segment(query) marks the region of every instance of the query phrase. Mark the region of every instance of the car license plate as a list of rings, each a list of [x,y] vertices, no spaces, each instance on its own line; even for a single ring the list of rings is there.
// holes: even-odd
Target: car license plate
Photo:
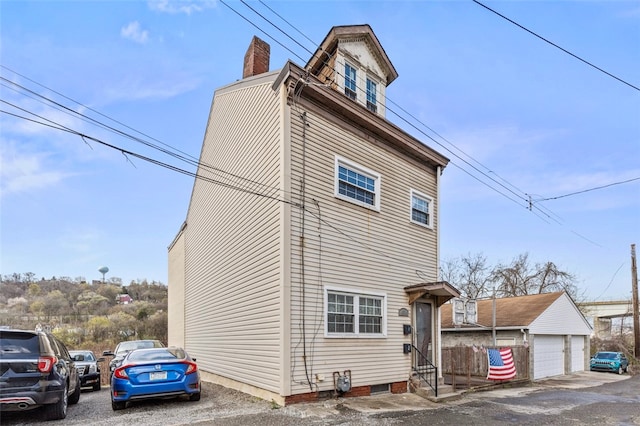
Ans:
[[[155,380],[166,380],[167,376],[167,372],[165,371],[162,371],[158,372],[151,372],[150,375],[150,380],[154,381]]]

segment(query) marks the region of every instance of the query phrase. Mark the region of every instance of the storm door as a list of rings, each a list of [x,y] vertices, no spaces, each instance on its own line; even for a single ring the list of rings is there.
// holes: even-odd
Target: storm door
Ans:
[[[432,345],[433,327],[432,303],[417,302],[414,304],[416,331],[416,348],[431,362],[433,362],[433,349]],[[427,364],[421,356],[417,355],[417,365],[420,366]]]

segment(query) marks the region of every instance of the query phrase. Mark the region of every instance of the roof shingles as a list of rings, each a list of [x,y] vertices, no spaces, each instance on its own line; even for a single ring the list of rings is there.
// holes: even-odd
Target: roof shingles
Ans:
[[[561,296],[563,292],[548,293],[496,299],[496,327],[527,327]],[[487,327],[492,327],[493,299],[477,300],[477,323],[482,326]],[[452,313],[452,303],[447,303],[441,307],[441,329],[454,328]]]

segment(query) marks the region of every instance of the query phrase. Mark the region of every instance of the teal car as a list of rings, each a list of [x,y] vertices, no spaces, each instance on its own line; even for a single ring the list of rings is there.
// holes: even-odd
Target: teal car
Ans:
[[[603,371],[614,372],[620,374],[627,372],[628,366],[628,360],[622,352],[617,352],[599,351],[591,358],[590,365],[590,371]]]

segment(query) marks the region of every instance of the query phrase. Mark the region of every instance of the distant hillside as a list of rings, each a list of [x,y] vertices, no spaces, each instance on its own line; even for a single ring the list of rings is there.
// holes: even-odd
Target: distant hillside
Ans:
[[[106,282],[94,281],[90,284],[80,277],[73,280],[67,277],[36,280],[33,273],[2,275],[0,282],[0,325],[15,328],[32,330],[37,327],[51,331],[63,339],[71,348],[95,346],[113,347],[118,341],[147,338],[158,339],[166,343],[167,339],[167,286],[161,283],[143,280],[124,286],[119,278],[111,278]]]

